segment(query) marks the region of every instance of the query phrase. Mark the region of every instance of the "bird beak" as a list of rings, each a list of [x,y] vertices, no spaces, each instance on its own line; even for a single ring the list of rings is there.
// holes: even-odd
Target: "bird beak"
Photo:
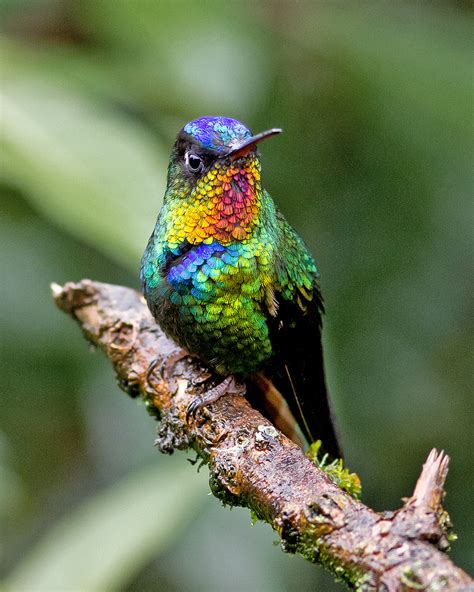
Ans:
[[[242,157],[246,156],[249,152],[253,150],[258,143],[268,138],[278,134],[282,132],[282,129],[276,128],[271,129],[255,135],[236,146],[231,148],[225,155],[226,157],[230,156],[232,160],[235,160]]]

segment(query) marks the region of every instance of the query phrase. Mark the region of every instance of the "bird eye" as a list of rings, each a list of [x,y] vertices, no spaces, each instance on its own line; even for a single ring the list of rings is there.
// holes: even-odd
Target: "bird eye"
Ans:
[[[198,173],[202,171],[204,167],[203,160],[198,156],[192,153],[186,153],[185,158],[186,163],[190,171],[194,173]]]

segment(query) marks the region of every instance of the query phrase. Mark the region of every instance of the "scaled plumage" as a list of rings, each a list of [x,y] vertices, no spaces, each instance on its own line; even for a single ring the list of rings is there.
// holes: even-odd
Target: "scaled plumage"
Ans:
[[[287,402],[306,437],[310,440],[320,438],[326,450],[335,457],[340,455],[325,387],[320,336],[322,301],[317,283],[317,269],[314,261],[301,239],[277,210],[268,192],[261,187],[259,158],[255,145],[261,139],[278,131],[272,130],[261,137],[253,136],[241,122],[225,117],[203,117],[187,124],[178,135],[170,160],[164,204],[142,259],[141,280],[150,310],[166,333],[190,353],[197,355],[223,376],[234,375],[242,379],[250,379],[260,372],[270,379]]]

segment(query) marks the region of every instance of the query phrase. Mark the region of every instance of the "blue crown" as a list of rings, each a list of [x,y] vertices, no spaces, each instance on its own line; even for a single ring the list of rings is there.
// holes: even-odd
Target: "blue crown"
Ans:
[[[251,133],[247,127],[237,120],[231,118],[219,116],[203,116],[186,124],[183,129],[186,133],[191,135],[196,140],[202,144],[205,148],[219,152],[223,152],[227,148],[232,147],[251,137]]]

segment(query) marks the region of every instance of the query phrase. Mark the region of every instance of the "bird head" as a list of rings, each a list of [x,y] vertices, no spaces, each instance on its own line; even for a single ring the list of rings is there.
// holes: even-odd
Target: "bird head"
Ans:
[[[282,131],[273,129],[254,135],[239,121],[225,117],[205,116],[190,122],[184,126],[178,135],[171,155],[165,203],[173,220],[171,242],[181,242],[185,240],[193,244],[218,240],[224,244],[237,240],[244,240],[249,237],[258,219],[261,203],[260,162],[257,146],[259,142]]]

